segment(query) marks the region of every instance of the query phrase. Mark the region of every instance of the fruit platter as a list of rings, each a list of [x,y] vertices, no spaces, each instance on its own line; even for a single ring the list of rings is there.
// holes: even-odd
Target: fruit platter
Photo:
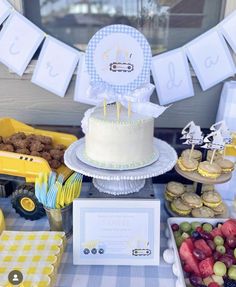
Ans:
[[[181,218],[168,218],[168,224],[174,255],[175,264],[179,272],[176,272],[178,276],[176,286],[199,287],[236,287],[236,219],[223,219],[219,221],[219,219],[187,218]],[[166,261],[165,256],[167,253],[162,255]]]

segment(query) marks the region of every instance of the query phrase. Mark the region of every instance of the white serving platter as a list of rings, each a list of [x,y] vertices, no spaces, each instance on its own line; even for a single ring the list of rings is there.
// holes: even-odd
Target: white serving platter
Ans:
[[[223,222],[227,221],[227,219],[215,218],[196,218],[176,217],[171,217],[173,218],[168,218],[167,223],[170,236],[171,243],[169,244],[169,248],[173,250],[174,254],[174,265],[178,268],[174,269],[176,270],[175,274],[177,278],[176,285],[176,287],[186,287],[185,281],[184,272],[182,268],[181,262],[178,251],[177,244],[176,246],[174,235],[171,226],[173,223],[177,223],[178,225],[182,222],[198,222],[203,223],[207,222],[213,225],[214,225],[219,222]],[[167,250],[163,251],[166,252],[166,251]]]

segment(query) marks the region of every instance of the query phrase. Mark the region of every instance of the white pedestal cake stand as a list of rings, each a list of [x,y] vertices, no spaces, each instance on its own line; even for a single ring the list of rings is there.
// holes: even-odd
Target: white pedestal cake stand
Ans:
[[[164,141],[157,139],[155,139],[154,143],[159,153],[158,160],[152,164],[141,168],[129,170],[111,170],[98,168],[85,163],[79,159],[76,155],[78,148],[81,144],[80,140],[77,141],[70,146],[66,151],[64,157],[65,163],[70,169],[80,173],[86,176],[92,177],[94,186],[101,192],[102,192],[114,195],[123,195],[132,193],[137,192],[144,187],[145,183],[145,179],[150,178],[163,174],[172,169],[175,165],[177,161],[177,155],[174,149],[168,144]]]

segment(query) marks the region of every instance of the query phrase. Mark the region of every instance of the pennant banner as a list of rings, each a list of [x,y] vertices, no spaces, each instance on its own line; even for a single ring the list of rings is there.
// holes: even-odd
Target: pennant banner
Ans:
[[[158,95],[161,104],[167,104],[194,96],[193,86],[187,60],[187,56],[193,67],[203,91],[219,83],[235,73],[235,66],[230,52],[225,39],[236,53],[236,12],[233,12],[215,27],[184,46],[184,47],[170,51],[154,57],[152,63],[152,72]],[[0,35],[0,62],[20,76],[22,76],[34,54],[45,37],[45,33],[28,20],[22,15],[14,10],[12,6],[5,0],[0,0],[0,24],[4,23]],[[63,97],[65,94],[80,56],[80,52],[49,36],[46,40],[40,53],[38,61],[32,78],[32,82],[57,95]],[[96,100],[88,97],[88,89],[91,83],[89,74],[86,68],[84,55],[80,60],[77,76],[74,100],[80,102],[94,105],[98,104]],[[127,52],[120,51],[115,54],[119,59],[117,67],[114,62],[110,69],[124,69],[123,59],[125,59]],[[114,70],[113,77],[118,73],[118,70]],[[131,60],[133,56],[133,53],[128,54]],[[129,79],[127,75],[124,79]],[[109,56],[104,54],[105,58]]]
[[[186,45],[186,52],[189,59],[199,80],[201,86],[204,91],[209,88],[219,83],[229,77],[234,75],[235,71],[235,66],[228,48],[223,37],[216,29],[212,29],[197,38]]]
[[[85,61],[85,54],[83,53],[80,58],[80,60],[77,73],[76,84],[75,88],[74,101],[83,103],[91,105],[98,105],[100,102],[100,100],[92,98],[89,97],[88,92],[90,85],[90,78],[87,69]]]
[[[42,31],[23,16],[19,13],[15,11],[10,16],[5,23],[3,28],[0,33],[0,61],[14,72],[20,76],[22,76],[25,70],[37,49],[45,37],[43,31]]]
[[[65,94],[74,71],[79,60],[80,53],[76,50],[52,37],[48,36],[45,41],[43,46],[31,81],[35,84],[44,88],[59,96],[64,97]]]
[[[187,58],[182,48],[179,48],[162,54],[157,56],[153,57],[152,64],[152,73],[155,84],[157,91],[160,104],[164,105],[180,100],[190,97],[194,96],[194,91],[189,68]]]
[[[235,53],[236,53],[236,11],[231,14],[224,20],[219,24],[221,31],[228,42],[232,48]]]
[[[11,11],[13,8],[6,0],[2,0],[1,2],[0,0],[0,24],[2,24],[6,18],[10,15]]]

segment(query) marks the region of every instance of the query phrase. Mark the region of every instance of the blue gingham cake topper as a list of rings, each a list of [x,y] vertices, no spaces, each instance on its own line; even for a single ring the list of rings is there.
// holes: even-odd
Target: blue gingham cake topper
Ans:
[[[140,87],[145,84],[149,83],[150,79],[150,72],[152,55],[150,46],[146,39],[139,31],[132,27],[125,25],[110,25],[99,30],[92,38],[89,42],[86,52],[85,59],[88,73],[89,73],[91,85],[96,85],[98,84],[103,86],[107,89],[121,94],[130,92]]]

